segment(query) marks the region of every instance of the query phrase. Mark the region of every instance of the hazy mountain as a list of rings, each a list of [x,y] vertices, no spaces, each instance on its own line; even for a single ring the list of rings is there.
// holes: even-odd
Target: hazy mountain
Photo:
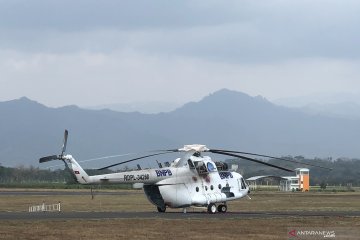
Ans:
[[[360,94],[353,93],[347,92],[340,92],[338,93],[316,93],[303,96],[298,96],[283,98],[275,99],[273,102],[276,104],[289,107],[302,107],[313,104],[326,105],[336,104],[343,103],[351,103],[360,104]]]
[[[310,104],[300,108],[298,109],[304,112],[315,115],[319,114],[331,117],[336,117],[352,119],[360,119],[360,104],[355,103],[351,102],[340,102],[342,103],[324,104]]]
[[[277,99],[272,102],[279,105],[297,109],[306,113],[314,115],[322,115],[332,117],[338,117],[352,119],[360,119],[360,95],[351,93],[336,93],[332,94],[314,94],[306,96],[294,97],[287,98]]]
[[[172,102],[165,102],[156,101],[152,102],[136,102],[122,103],[108,104],[96,106],[85,107],[86,109],[99,110],[107,109],[120,112],[137,112],[151,114],[163,112],[169,112],[181,106],[181,104]]]
[[[168,145],[174,146],[172,140],[158,135],[154,135],[146,130],[146,126],[135,126],[130,124],[132,118],[141,118],[143,115],[136,113],[129,113],[125,114],[104,110],[100,111],[86,110],[81,109],[75,106],[70,106],[59,108],[49,108],[25,98],[22,98],[17,100],[0,103],[0,144],[0,163],[7,166],[11,166],[20,164],[29,165],[37,165],[38,158],[44,155],[58,154],[62,143],[62,135],[65,128],[70,130],[70,134],[68,148],[68,152],[80,159],[86,159],[100,156],[141,151],[157,148],[160,146],[168,147]]]
[[[310,157],[315,156],[322,157],[337,156],[360,157],[360,150],[357,145],[360,138],[360,125],[358,120],[352,120],[309,114],[296,110],[275,105],[261,97],[251,97],[243,93],[223,89],[210,95],[197,102],[189,103],[171,112],[155,114],[127,113],[116,112],[108,110],[87,110],[72,106],[57,108],[49,108],[26,98],[0,103],[0,161],[2,165],[11,166],[22,164],[38,166],[37,161],[40,156],[58,153],[62,142],[62,133],[65,128],[69,129],[70,135],[67,152],[72,154],[78,159],[85,159],[108,155],[157,149],[178,148],[185,144],[201,143],[213,148],[223,148],[271,154],[280,156],[287,155],[302,155]],[[104,160],[96,163],[96,166],[103,166],[110,162]]]

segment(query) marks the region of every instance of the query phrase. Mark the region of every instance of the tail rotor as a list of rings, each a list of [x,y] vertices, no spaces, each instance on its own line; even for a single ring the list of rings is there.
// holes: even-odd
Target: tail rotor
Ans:
[[[63,144],[60,155],[54,155],[43,157],[39,159],[39,163],[42,163],[55,160],[61,160],[65,162],[64,159],[64,154],[66,151],[67,142],[68,136],[68,130],[65,129],[64,135]]]

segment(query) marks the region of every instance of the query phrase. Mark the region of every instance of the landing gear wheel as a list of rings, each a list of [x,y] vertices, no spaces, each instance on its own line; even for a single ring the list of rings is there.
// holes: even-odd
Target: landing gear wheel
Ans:
[[[218,208],[218,212],[220,212],[225,213],[227,210],[227,205],[219,205]]]
[[[215,214],[217,209],[215,204],[212,203],[208,205],[208,213],[213,214]]]
[[[161,212],[162,213],[166,211],[166,206],[162,207],[157,206],[159,207],[157,207],[158,212]]]

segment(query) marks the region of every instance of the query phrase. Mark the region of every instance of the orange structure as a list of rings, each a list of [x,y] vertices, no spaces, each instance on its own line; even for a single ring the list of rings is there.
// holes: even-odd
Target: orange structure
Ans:
[[[284,176],[280,182],[280,186],[279,186],[281,191],[303,191],[301,192],[309,191],[310,187],[309,169],[305,168],[296,168],[295,170],[296,176]]]
[[[294,170],[296,170],[296,174],[299,180],[299,190],[304,192],[305,191],[309,191],[310,184],[309,181],[309,169],[305,168],[298,168]]]

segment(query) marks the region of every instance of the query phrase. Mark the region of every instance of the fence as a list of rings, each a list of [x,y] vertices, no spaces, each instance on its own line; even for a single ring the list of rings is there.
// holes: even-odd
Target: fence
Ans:
[[[45,205],[45,203],[44,203],[40,205],[30,206],[29,208],[29,212],[52,212],[56,211],[60,212],[61,210],[61,204],[60,202],[56,204]]]

